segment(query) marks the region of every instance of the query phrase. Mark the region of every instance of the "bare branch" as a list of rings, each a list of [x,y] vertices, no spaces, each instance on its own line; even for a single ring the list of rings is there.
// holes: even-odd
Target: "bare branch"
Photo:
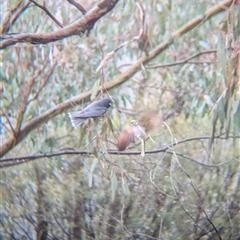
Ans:
[[[15,137],[17,137],[19,130],[20,132],[21,123],[22,125],[23,116],[25,112],[27,105],[27,100],[33,85],[35,80],[38,76],[40,72],[40,69],[35,76],[31,77],[31,78],[28,83],[28,84],[26,83],[27,86],[23,86],[23,100],[19,110],[19,112],[16,123],[15,132]]]
[[[36,99],[37,99],[38,96],[42,90],[46,85],[49,80],[49,79],[53,73],[55,68],[57,64],[57,61],[55,60],[51,67],[51,68],[48,69],[47,73],[42,76],[41,78],[44,79],[45,79],[45,80],[39,88],[37,92],[34,95],[28,102],[28,104],[32,101]]]
[[[222,240],[220,233],[217,228],[216,228],[214,224],[209,217],[204,207],[203,202],[200,195],[198,191],[195,187],[190,176],[188,174],[187,176],[189,177],[191,184],[191,185],[195,192],[198,197],[199,201],[201,206],[200,206],[203,212],[206,217],[207,221],[211,224],[219,239],[220,240]]]
[[[184,211],[191,219],[194,223],[196,227],[200,229],[203,234],[208,236],[209,237],[210,237],[206,231],[205,232],[204,228],[201,227],[191,215],[187,209],[186,210],[183,204],[180,204],[180,205]]]
[[[223,164],[225,163],[223,163],[215,165],[204,164],[204,163],[199,162],[192,158],[188,156],[181,153],[178,153],[174,151],[175,152],[170,151],[166,151],[166,153],[173,155],[176,155],[186,159],[199,165],[206,167],[218,167],[222,165]]]
[[[15,135],[15,131],[13,126],[12,126],[11,122],[8,117],[4,110],[3,111],[2,107],[0,107],[1,111],[7,120],[8,123],[10,127],[13,134]]]
[[[69,149],[65,150],[60,150],[53,152],[37,154],[33,154],[24,156],[11,157],[2,159],[0,162],[0,168],[8,167],[10,166],[17,165],[41,158],[48,158],[56,156],[71,155],[83,155],[81,156],[88,155],[86,156],[92,155],[92,152],[91,152],[84,150],[79,150],[79,151],[72,149]],[[192,141],[201,140],[207,140],[211,139],[211,136],[199,136],[201,137],[196,137],[184,139],[180,141],[172,143],[165,147],[159,149],[151,150],[146,151],[146,154],[155,154],[161,152],[165,152],[171,154],[173,154],[173,152],[168,150],[171,148],[177,145],[188,142]],[[174,152],[174,154],[178,155],[191,161],[197,164],[202,166],[211,168],[216,167],[218,167],[230,161],[228,161],[218,164],[212,165],[199,162],[183,154]],[[115,155],[140,155],[140,151],[128,151],[120,152],[116,150],[108,150],[108,154]],[[215,139],[221,139],[226,140],[226,137],[216,136],[215,135]],[[233,138],[231,135],[229,138]]]
[[[74,35],[78,35],[82,34],[87,30],[91,29],[94,23],[106,14],[113,9],[119,0],[101,0],[97,5],[89,10],[83,17],[69,25],[58,30],[53,32],[47,33],[30,33],[8,34],[4,34],[0,35],[0,40],[2,40],[0,46],[0,50],[20,42],[26,42],[34,44],[44,44],[63,39]]]
[[[164,67],[168,67],[184,64],[188,62],[192,59],[204,54],[216,53],[217,50],[216,49],[212,49],[210,50],[202,51],[192,55],[183,59],[172,63],[154,64],[150,64],[145,67],[148,69],[152,69]],[[204,61],[203,63],[205,63]]]
[[[23,4],[24,1],[19,1],[16,7],[9,11],[8,15],[4,18],[2,26],[0,32],[0,34],[7,33],[11,27],[12,27],[15,22],[23,12],[27,9],[31,2],[27,1]]]
[[[18,227],[24,232],[25,236],[29,238],[30,239],[31,238],[28,232],[29,231],[25,231],[27,230],[23,227],[22,220],[21,222],[22,218],[20,217],[11,217],[11,219],[15,224],[17,227]]]
[[[63,24],[60,23],[50,12],[45,6],[45,2],[44,1],[44,5],[41,5],[37,3],[37,2],[33,0],[28,0],[33,3],[38,7],[41,8],[45,13],[46,11],[46,13],[56,24],[62,28],[64,27]]]
[[[31,78],[30,79],[28,83],[25,83],[28,85],[23,87],[23,100],[19,110],[19,113],[17,118],[15,130],[15,135],[14,135],[16,138],[20,130],[22,124],[23,116],[25,112],[27,106],[29,102],[28,103],[28,98],[34,83],[36,79],[37,78],[38,78],[41,72],[45,70],[45,68],[48,63],[47,60],[40,70],[38,70],[36,74]]]
[[[58,216],[56,216],[56,214],[52,212],[51,211],[53,218],[54,216],[54,219],[59,227],[60,227],[63,233],[67,236],[69,237],[67,238],[71,238],[71,237],[67,231],[65,229],[63,225],[62,227],[62,225],[58,220]]]
[[[81,11],[82,14],[85,15],[86,11],[79,3],[73,0],[66,0],[73,5],[80,11]]]

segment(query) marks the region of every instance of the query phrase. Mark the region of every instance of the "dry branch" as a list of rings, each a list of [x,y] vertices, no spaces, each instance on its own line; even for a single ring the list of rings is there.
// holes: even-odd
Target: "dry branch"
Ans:
[[[5,158],[0,161],[0,168],[3,168],[11,166],[16,165],[22,164],[33,160],[44,158],[49,158],[58,156],[69,155],[79,155],[86,156],[93,155],[93,153],[85,150],[66,149],[62,149],[52,152],[42,153],[32,154],[24,156],[17,156]],[[212,165],[199,162],[196,160],[192,158],[181,153],[173,152],[172,148],[183,143],[194,141],[207,140],[211,139],[211,136],[200,136],[198,137],[188,138],[169,144],[169,145],[159,149],[150,150],[146,151],[146,154],[151,155],[149,154],[154,154],[162,152],[165,152],[169,154],[175,154],[192,162],[201,166],[211,168],[218,167],[230,161],[228,161],[221,163]],[[121,152],[114,150],[109,149],[107,154],[114,155],[123,155],[127,156],[134,155],[140,155],[140,151],[131,151],[129,150]],[[225,140],[226,138],[227,137],[219,136],[215,136],[216,140],[217,139]],[[234,138],[231,136],[229,136],[229,138]]]
[[[73,5],[80,11],[81,11],[82,14],[85,15],[86,11],[79,3],[73,0],[66,0]]]
[[[212,50],[207,50],[196,53],[190,56],[178,61],[171,63],[155,64],[150,64],[145,67],[148,69],[153,69],[157,68],[170,67],[183,64],[188,63],[195,63],[191,61],[190,60],[204,54],[208,54],[215,53],[218,51],[215,49],[210,49]],[[197,62],[200,63],[206,63],[206,61],[202,62]],[[196,64],[196,61],[195,62]]]
[[[30,33],[8,34],[3,34],[0,36],[0,40],[3,40],[0,44],[0,50],[20,42],[25,42],[35,44],[44,44],[52,42],[66,38],[75,35],[79,35],[92,28],[93,24],[102,17],[114,8],[118,1],[119,0],[102,0],[94,7],[89,10],[83,17],[69,25],[63,28],[53,32],[49,33]]]
[[[9,30],[13,25],[22,13],[27,9],[30,4],[30,2],[26,1],[28,2],[22,3],[25,1],[19,1],[17,5],[12,9],[4,19],[2,26],[0,30],[0,34],[7,33]]]
[[[56,24],[62,28],[63,28],[63,24],[60,23],[50,12],[45,6],[45,2],[44,1],[44,5],[41,5],[37,3],[37,2],[33,0],[28,0],[30,1],[36,5],[36,6],[40,8],[45,12],[46,12],[46,13]]]

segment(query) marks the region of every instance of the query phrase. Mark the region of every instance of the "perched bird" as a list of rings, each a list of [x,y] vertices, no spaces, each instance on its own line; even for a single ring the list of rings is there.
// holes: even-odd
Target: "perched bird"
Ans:
[[[148,110],[143,112],[139,119],[139,121],[134,120],[130,122],[132,125],[121,132],[120,137],[119,135],[117,146],[119,151],[123,151],[130,143],[134,141],[135,137],[136,138],[140,139],[142,144],[141,151],[141,155],[144,156],[145,154],[145,139],[155,130],[160,126],[163,121],[158,111],[154,110]]]
[[[69,117],[71,121],[72,126],[75,128],[80,125],[83,124],[86,119],[90,118],[94,118],[99,117],[106,113],[106,112],[113,102],[112,101],[110,98],[104,98],[93,102],[82,110],[83,111],[79,111],[68,113]]]

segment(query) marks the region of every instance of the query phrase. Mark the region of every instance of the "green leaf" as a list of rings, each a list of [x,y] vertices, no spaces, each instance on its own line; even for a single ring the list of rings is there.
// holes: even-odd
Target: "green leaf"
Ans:
[[[114,126],[110,118],[108,116],[107,121],[108,119],[108,125],[112,133],[113,131],[114,133]]]
[[[86,127],[84,126],[82,127],[80,127],[78,131],[80,132],[79,137],[79,146],[81,146],[83,142],[84,137],[85,139],[86,133]]]
[[[55,147],[57,142],[55,138],[53,137],[49,137],[51,138],[46,139],[46,144],[51,148]]]
[[[91,100],[93,100],[91,101],[95,100],[96,96],[97,96],[100,85],[101,79],[100,78],[96,80],[92,88]]]
[[[124,107],[126,107],[126,101],[124,96],[121,96],[121,97]]]
[[[94,149],[92,153],[95,158],[98,159],[98,153],[96,149]]]
[[[122,180],[121,178],[123,192],[125,195],[129,195],[130,193],[127,182],[126,181],[124,177],[122,177]]]
[[[233,130],[234,134],[235,134],[240,131],[240,100],[239,100],[234,107],[236,108],[233,116]]]
[[[199,43],[201,46],[208,50],[212,48],[211,47],[208,42],[201,40],[200,39]]]
[[[91,171],[88,173],[88,183],[89,187],[93,187],[92,186],[93,175]]]
[[[219,71],[221,72],[225,80],[226,80],[227,77],[226,66],[227,65],[226,54],[224,40],[223,36],[220,34],[219,33],[218,41],[217,50],[218,66]]]
[[[135,177],[137,176],[133,173],[128,173],[128,174],[133,180],[138,181],[141,179],[137,177]]]
[[[214,105],[214,103],[209,95],[204,95],[203,98],[208,105],[209,107],[213,107]]]
[[[63,167],[62,156],[57,156],[56,159],[57,161],[57,165],[58,169],[62,169]]]
[[[90,172],[92,172],[93,173],[98,163],[99,162],[97,158],[94,158],[92,161],[90,168]]]
[[[111,183],[111,188],[112,192],[115,192],[117,188],[118,184],[117,178],[114,172],[115,171],[111,171],[110,179]]]
[[[141,64],[141,70],[143,71],[141,71],[144,78],[147,78],[145,79],[149,78],[150,75],[149,72],[148,72],[143,64]]]
[[[111,189],[111,199],[113,202],[115,198],[115,194],[118,184],[117,178],[114,171],[112,170],[110,175]]]

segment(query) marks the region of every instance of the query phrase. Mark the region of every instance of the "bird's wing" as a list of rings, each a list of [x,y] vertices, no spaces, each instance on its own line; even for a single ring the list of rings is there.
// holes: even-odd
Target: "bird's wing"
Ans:
[[[84,119],[98,117],[104,114],[107,110],[107,108],[103,107],[97,107],[93,108],[81,111],[73,112],[70,113],[71,117],[74,118],[79,118]]]
[[[85,109],[81,111],[79,111],[68,113],[69,116],[71,120],[72,126],[75,128],[80,125],[83,124],[84,121],[89,118],[93,118],[98,117],[104,114],[107,110],[107,108],[103,107],[96,107],[96,106],[94,107],[89,109]]]

